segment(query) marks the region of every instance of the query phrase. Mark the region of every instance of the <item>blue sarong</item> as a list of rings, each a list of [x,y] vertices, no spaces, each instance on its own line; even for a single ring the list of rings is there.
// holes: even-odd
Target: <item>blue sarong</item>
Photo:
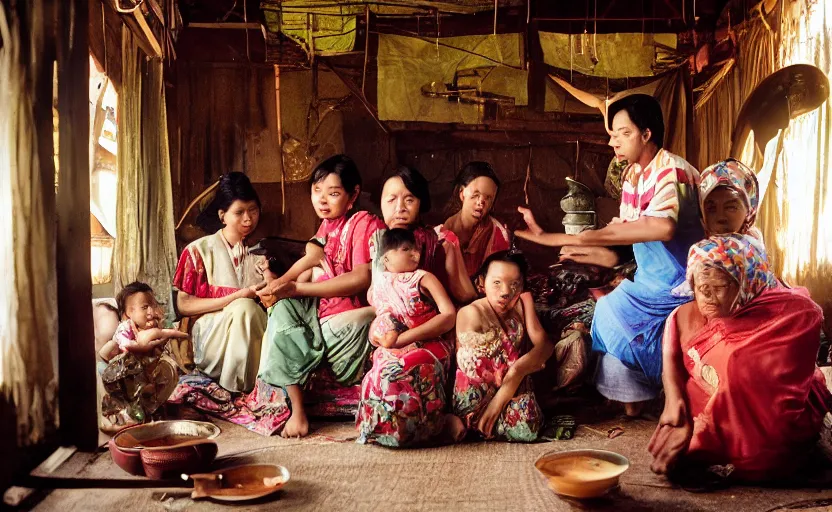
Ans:
[[[633,281],[624,281],[610,294],[601,298],[597,303],[591,329],[593,351],[612,355],[629,368],[643,372],[648,379],[657,386],[661,386],[662,361],[661,342],[665,320],[675,308],[691,300],[688,296],[675,296],[670,292],[685,281],[687,253],[691,245],[704,237],[702,230],[694,228],[678,232],[676,237],[669,242],[650,242],[634,244],[634,253],[638,267]]]

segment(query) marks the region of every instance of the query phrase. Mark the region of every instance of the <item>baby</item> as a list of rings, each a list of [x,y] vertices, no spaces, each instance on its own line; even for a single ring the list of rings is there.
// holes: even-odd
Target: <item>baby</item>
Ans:
[[[164,315],[149,285],[139,282],[133,282],[124,287],[117,296],[117,302],[122,321],[118,326],[112,339],[99,350],[99,356],[108,361],[120,353],[129,352],[151,355],[159,355],[165,343],[171,338],[187,338],[187,334],[171,328],[159,328],[163,321]]]
[[[178,383],[178,374],[175,362],[162,353],[164,345],[171,339],[187,338],[187,334],[171,328],[162,328],[163,314],[149,285],[139,282],[133,282],[124,287],[116,298],[122,321],[116,329],[113,338],[100,349],[99,356],[107,362],[100,375],[106,392],[102,400],[102,430],[115,431],[130,425],[143,422],[165,402]]]
[[[399,340],[400,333],[423,324],[439,314],[433,297],[438,294],[447,295],[437,278],[429,272],[418,269],[420,254],[414,235],[410,230],[396,228],[387,230],[382,237],[380,251],[382,255],[385,272],[380,273],[379,280],[372,283],[370,302],[376,307],[376,317],[371,325],[369,337],[373,345],[388,348],[402,348],[410,343]]]

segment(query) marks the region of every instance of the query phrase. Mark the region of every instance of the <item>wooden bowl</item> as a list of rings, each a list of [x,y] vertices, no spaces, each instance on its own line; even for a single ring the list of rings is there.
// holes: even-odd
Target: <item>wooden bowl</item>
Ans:
[[[210,498],[223,501],[240,501],[260,498],[278,491],[290,480],[290,473],[285,467],[272,464],[251,464],[221,469],[209,474],[194,474],[187,476],[194,480],[194,490],[191,498]],[[181,476],[186,479],[186,474]]]
[[[614,452],[600,450],[586,449],[560,452],[550,452],[543,455],[535,462],[535,466],[546,480],[550,489],[560,495],[581,499],[600,497],[619,485],[619,478],[629,467],[629,462],[627,458]]]
[[[147,449],[174,450],[169,457],[176,460],[184,457],[183,452],[187,452],[194,461],[194,466],[188,466],[191,471],[204,470],[206,464],[213,460],[216,454],[216,444],[212,448],[208,446],[181,451],[181,445],[199,441],[206,441],[216,438],[220,433],[220,428],[211,423],[197,421],[177,420],[155,422],[127,428],[115,435],[108,443],[109,450],[114,461],[117,465],[130,474],[142,476],[147,474],[146,465],[142,457],[142,452]],[[165,458],[164,454],[150,454],[148,459],[153,473],[158,475],[160,458]]]

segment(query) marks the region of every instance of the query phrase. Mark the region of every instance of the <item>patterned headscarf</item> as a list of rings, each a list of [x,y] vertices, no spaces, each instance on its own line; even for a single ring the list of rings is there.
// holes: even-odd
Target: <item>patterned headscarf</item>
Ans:
[[[770,272],[766,253],[762,251],[752,238],[746,235],[734,234],[713,236],[699,242],[691,247],[688,258],[687,267],[687,280],[690,284],[691,288],[695,290],[693,280],[694,275],[702,268],[715,268],[723,270],[731,276],[739,285],[739,292],[736,300],[732,308],[733,313],[749,303],[767,289],[777,287],[778,282],[775,276]]]
[[[701,172],[699,186],[699,198],[702,215],[704,219],[704,206],[707,196],[715,189],[720,186],[725,186],[737,191],[743,200],[748,212],[746,219],[741,229],[741,233],[745,234],[751,229],[755,221],[759,204],[759,189],[756,175],[753,170],[733,158],[729,158],[712,165]]]

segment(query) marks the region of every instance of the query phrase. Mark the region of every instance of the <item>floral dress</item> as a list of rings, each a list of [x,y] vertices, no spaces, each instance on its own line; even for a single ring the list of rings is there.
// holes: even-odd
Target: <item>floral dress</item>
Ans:
[[[377,348],[373,355],[373,366],[363,379],[356,425],[359,432],[358,443],[376,442],[387,447],[403,447],[428,441],[442,431],[446,400],[445,377],[449,368],[451,351],[446,340],[438,339],[414,343],[400,349]],[[420,326],[437,315],[436,306],[421,293],[420,282],[426,273],[423,269],[412,272],[400,273],[380,272],[375,275],[370,298],[378,314],[370,329],[372,334],[383,334],[391,329],[404,330]]]
[[[524,332],[522,304],[518,303],[517,307],[502,324],[486,301],[485,306],[474,304],[484,317],[484,332],[468,332],[460,333],[457,340],[457,364],[456,377],[453,393],[453,413],[460,417],[467,428],[472,430],[477,428],[477,423],[500,387],[507,371],[522,355]],[[498,419],[494,428],[495,437],[509,441],[529,442],[536,440],[543,421],[543,414],[535,398],[531,385],[531,380],[527,377]]]

